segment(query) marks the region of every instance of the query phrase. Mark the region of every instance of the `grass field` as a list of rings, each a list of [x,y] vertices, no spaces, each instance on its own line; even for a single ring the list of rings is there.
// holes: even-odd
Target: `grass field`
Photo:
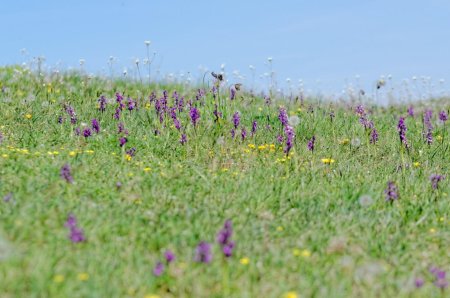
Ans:
[[[229,87],[212,76],[201,91],[180,86],[151,85],[117,79],[110,81],[78,74],[58,74],[38,76],[20,68],[8,67],[0,70],[0,297],[381,297],[443,297],[448,295],[446,271],[450,270],[449,166],[450,162],[449,121],[444,120],[450,106],[449,99],[415,103],[413,109],[404,105],[385,107],[363,103],[264,99],[238,90],[233,100]]]

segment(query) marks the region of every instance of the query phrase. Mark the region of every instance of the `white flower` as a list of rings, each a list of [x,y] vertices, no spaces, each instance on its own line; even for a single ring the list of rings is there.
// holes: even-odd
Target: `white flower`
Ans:
[[[138,65],[139,63],[139,59],[137,57],[135,60],[135,64]]]
[[[151,41],[147,40],[143,42],[146,44],[144,45],[149,46],[151,43]]]
[[[272,57],[268,57],[267,59],[269,63],[271,63],[273,59]]]
[[[85,59],[80,59],[79,62],[80,66],[84,65],[85,61]]]

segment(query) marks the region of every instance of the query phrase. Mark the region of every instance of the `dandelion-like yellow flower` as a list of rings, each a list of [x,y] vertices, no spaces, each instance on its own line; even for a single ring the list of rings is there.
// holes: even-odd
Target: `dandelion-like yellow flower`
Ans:
[[[240,259],[240,264],[244,265],[248,265],[250,261],[248,257],[244,257]]]
[[[143,172],[147,172],[151,171],[151,168],[150,167],[147,167],[143,169],[145,171]]]
[[[301,250],[297,248],[294,248],[292,252],[294,256],[300,256],[301,254]]]
[[[69,154],[69,156],[73,157],[76,156],[76,152],[74,151],[70,151]]]
[[[59,283],[63,282],[65,278],[64,277],[63,275],[59,274],[58,274],[54,276],[53,280],[55,283]]]
[[[279,232],[281,232],[285,229],[281,226],[279,226],[275,229]]]
[[[255,149],[256,148],[255,144],[248,144],[248,147],[251,149]]]
[[[414,161],[413,166],[417,168],[420,167],[421,163],[420,165],[420,162],[415,162]]]
[[[444,138],[440,135],[436,136],[436,138],[437,141],[442,141],[443,139]]]
[[[32,114],[28,113],[25,115],[26,120],[27,119],[31,119],[32,118]]]
[[[349,144],[350,140],[347,138],[342,139],[339,143],[342,145],[346,145]]]
[[[287,292],[284,296],[284,298],[297,298],[299,297],[296,292],[292,291]]]
[[[89,278],[89,274],[87,273],[82,272],[84,273],[79,273],[77,277],[78,277],[78,280],[83,281],[87,281]]]
[[[132,157],[130,154],[126,154],[125,157],[125,158],[127,161],[131,161]]]
[[[260,149],[261,151],[266,149],[266,145],[259,145],[258,147],[259,151]]]
[[[85,150],[84,152],[88,154],[93,154],[94,152],[94,150]]]
[[[307,258],[311,256],[311,252],[307,249],[305,249],[301,251],[301,256],[305,258]]]
[[[430,234],[432,234],[436,233],[436,229],[432,228],[430,228],[429,231]]]
[[[2,154],[2,158],[8,158],[8,154]]]
[[[335,160],[330,158],[323,158],[321,159],[322,163],[327,164],[331,164],[335,162]]]

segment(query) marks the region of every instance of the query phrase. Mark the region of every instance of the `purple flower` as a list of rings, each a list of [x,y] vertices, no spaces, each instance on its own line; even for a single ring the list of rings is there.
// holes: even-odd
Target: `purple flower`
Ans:
[[[64,120],[63,116],[59,116],[57,122],[59,123],[57,124],[61,124],[65,121]],[[1,142],[1,136],[0,138],[0,144]]]
[[[117,182],[116,183],[116,189],[118,190],[122,187],[122,183],[119,181]]]
[[[3,197],[3,201],[6,202],[10,202],[12,200],[13,196],[13,195],[11,192],[7,194]]]
[[[99,123],[97,119],[93,119],[92,122],[92,129],[97,133],[99,133],[100,129],[100,127]]]
[[[219,232],[216,239],[219,245],[223,246],[229,242],[233,233],[231,220],[226,220],[223,227]]]
[[[287,114],[286,109],[282,108],[279,109],[279,114],[278,118],[282,125],[284,127],[288,125],[288,118]]]
[[[132,157],[135,156],[136,151],[136,147],[135,149],[134,147],[126,151],[126,154]]]
[[[434,285],[442,289],[448,287],[448,282],[446,279],[446,272],[436,267],[432,267],[429,271],[433,274],[435,278]]]
[[[360,124],[363,125],[366,130],[368,129],[372,129],[374,126],[373,122],[368,120],[365,116],[361,116],[359,120]]]
[[[235,244],[233,241],[230,241],[230,242],[226,244],[222,247],[222,251],[224,255],[224,256],[228,258],[232,256],[232,254]]]
[[[256,133],[257,129],[257,121],[253,121],[252,123],[252,127],[251,134],[253,137]]]
[[[196,249],[195,259],[193,259],[197,262],[205,263],[209,263],[212,261],[212,257],[211,246],[209,243],[203,241],[199,243]]]
[[[164,264],[160,262],[158,262],[154,268],[153,270],[153,274],[158,277],[162,275],[164,271]]]
[[[314,135],[309,141],[307,145],[308,149],[309,150],[313,152],[314,150],[315,143],[315,139],[316,139]]]
[[[174,261],[175,259],[175,254],[170,250],[166,250],[164,254],[165,259],[168,264]]]
[[[74,243],[84,242],[86,239],[84,235],[84,234],[83,230],[77,227],[71,227],[69,236],[70,240]]]
[[[65,224],[64,226],[70,230],[69,237],[69,238],[72,242],[73,243],[77,243],[82,242],[86,240],[83,230],[78,227],[77,225],[77,221],[76,217],[73,214],[69,214]]]
[[[121,110],[123,109],[125,105],[124,104],[122,101],[123,101],[123,96],[119,93],[117,91],[116,96],[116,101],[119,105],[118,109]]]
[[[232,138],[234,139],[235,137],[235,130],[233,127],[230,132]]]
[[[121,121],[118,125],[118,132],[119,134],[123,132],[125,128],[123,123]]]
[[[448,287],[448,281],[444,278],[440,278],[435,280],[434,285],[439,288],[444,289]]]
[[[247,132],[244,126],[241,131],[241,138],[243,142],[247,136]]]
[[[182,129],[181,128],[181,125],[179,120],[176,118],[173,119],[173,120],[175,128],[178,130]]]
[[[180,141],[179,141],[181,145],[183,145],[187,142],[187,138],[186,134],[182,134],[180,138]]]
[[[75,124],[77,123],[77,119],[75,111],[72,106],[68,105],[66,105],[65,109],[67,114],[70,116],[71,120],[71,124]]]
[[[90,137],[92,134],[91,129],[89,128],[87,128],[83,130],[83,136],[86,138]]]
[[[284,148],[284,152],[288,155],[290,151],[294,144],[293,142],[295,137],[295,134],[293,128],[288,125],[285,126],[286,142],[286,147]]]
[[[119,146],[122,147],[127,143],[127,138],[125,137],[121,137],[119,140]]]
[[[410,117],[414,117],[414,108],[411,104],[407,110],[407,112]]]
[[[407,128],[405,123],[405,119],[402,117],[400,117],[397,127],[397,129],[399,133],[400,142],[405,145],[405,148],[409,148],[408,142],[406,138],[406,134]]]
[[[421,288],[424,284],[424,279],[419,277],[420,278],[416,278],[414,282],[416,288]]]
[[[128,98],[128,110],[130,111],[134,110],[136,106],[136,102],[130,98]]]
[[[438,184],[440,181],[445,179],[445,176],[444,176],[437,174],[432,174],[430,177],[430,179],[432,186],[433,189],[437,189],[438,188]]]
[[[384,191],[386,199],[386,201],[390,201],[391,202],[398,199],[398,194],[396,185],[391,181],[389,181],[386,190]]]
[[[99,109],[102,113],[103,112],[106,110],[107,101],[105,97],[105,96],[102,95],[98,100],[99,105]]]
[[[114,119],[119,120],[121,115],[121,110],[120,108],[116,108],[114,115],[113,114]]]
[[[448,119],[448,115],[445,111],[441,111],[439,114],[439,120],[440,120],[445,123]]]
[[[71,174],[71,170],[69,164],[64,164],[60,170],[60,176],[65,180],[69,183],[73,183],[73,178]]]
[[[75,127],[74,133],[75,131],[75,135],[79,136],[81,133],[81,131],[79,127],[77,127],[76,129]]]
[[[67,228],[72,228],[77,226],[77,222],[76,218],[74,214],[70,213],[68,216],[68,217],[64,226]]]
[[[378,140],[378,133],[376,129],[374,128],[373,128],[371,133],[370,142],[371,144],[375,144]]]
[[[235,112],[233,115],[233,124],[235,129],[237,129],[238,125],[239,127],[240,121],[240,117],[239,112]]]
[[[366,114],[364,107],[362,105],[358,105],[355,109],[355,113],[356,113],[361,117],[365,116]]]
[[[191,107],[190,110],[189,114],[191,119],[191,121],[194,127],[196,127],[198,121],[200,117],[200,114],[197,108],[193,107]]]
[[[236,95],[236,89],[233,85],[230,89],[230,100],[234,100]]]
[[[278,134],[276,139],[279,144],[283,143],[284,139],[282,135],[280,134]]]

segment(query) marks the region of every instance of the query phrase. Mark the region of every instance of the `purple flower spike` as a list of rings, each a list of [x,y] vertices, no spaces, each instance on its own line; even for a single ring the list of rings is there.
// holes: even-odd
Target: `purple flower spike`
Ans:
[[[182,134],[180,140],[180,144],[183,145],[187,142],[187,138],[186,134]]]
[[[444,176],[437,174],[433,174],[430,176],[430,180],[432,184],[432,187],[434,190],[438,188],[438,184],[440,181],[445,179],[445,176]]]
[[[70,240],[74,243],[78,243],[83,242],[86,240],[83,230],[77,227],[72,227],[71,229],[70,227],[70,232],[69,236]]]
[[[397,188],[394,182],[390,181],[389,180],[388,185],[385,191],[386,201],[391,202],[398,199],[398,195]]]
[[[86,128],[85,130],[84,128],[83,135],[86,139],[87,138],[91,136],[92,134],[91,130],[90,128]]]
[[[76,227],[77,223],[77,221],[75,215],[71,213],[72,214],[69,214],[65,224],[64,226],[67,228],[71,228]]]
[[[288,155],[294,144],[293,141],[294,143],[295,134],[293,128],[288,125],[285,126],[286,142],[286,146],[284,150],[287,156]]]
[[[439,114],[439,120],[440,120],[445,123],[448,119],[448,115],[445,111],[441,111]]]
[[[119,140],[119,144],[121,148],[122,147],[127,143],[127,138],[123,137],[122,136]]]
[[[252,123],[252,127],[251,134],[253,137],[256,133],[257,129],[257,121],[253,121]]]
[[[197,108],[193,107],[191,107],[190,110],[189,114],[191,119],[191,121],[194,127],[196,127],[198,121],[200,117],[200,114]]]
[[[420,278],[416,278],[414,282],[415,287],[417,288],[421,288],[424,284],[424,279],[419,277]]]
[[[279,109],[279,114],[278,118],[280,121],[283,127],[287,126],[288,122],[288,118],[287,114],[286,109],[282,108]]]
[[[314,135],[309,141],[307,146],[308,148],[308,150],[313,152],[314,151],[315,143],[315,139],[316,139]]]
[[[233,124],[235,129],[237,129],[238,125],[239,127],[240,121],[240,116],[239,112],[235,112],[233,115]]]
[[[373,128],[371,133],[370,142],[371,144],[375,144],[378,140],[378,133],[376,129],[374,128]]]
[[[69,164],[65,164],[60,170],[60,176],[65,180],[69,183],[73,183],[73,178],[71,174],[71,170]]]
[[[153,274],[158,277],[162,275],[164,271],[164,264],[160,262],[158,262],[154,268],[153,270]]]
[[[168,264],[174,261],[175,259],[176,258],[174,253],[170,250],[166,250],[164,254],[165,259]]]
[[[407,128],[405,123],[405,119],[402,117],[400,117],[397,127],[397,129],[399,133],[400,142],[404,145],[407,150],[409,147],[408,142],[406,138],[406,134]]]
[[[99,109],[102,113],[103,112],[106,110],[107,101],[105,97],[105,96],[102,95],[98,100],[99,105]]]
[[[244,126],[241,131],[241,138],[243,142],[245,140],[247,136],[247,132]]]
[[[231,239],[233,233],[231,220],[226,220],[223,227],[219,232],[217,235],[217,241],[218,243],[221,247],[225,257],[231,257],[235,244]]]
[[[92,122],[92,129],[97,133],[101,132],[100,131],[100,127],[99,123],[97,119],[93,119]]]
[[[198,262],[205,263],[209,263],[212,261],[212,257],[211,246],[209,243],[203,241],[201,242],[200,242],[196,249],[195,261]]]

